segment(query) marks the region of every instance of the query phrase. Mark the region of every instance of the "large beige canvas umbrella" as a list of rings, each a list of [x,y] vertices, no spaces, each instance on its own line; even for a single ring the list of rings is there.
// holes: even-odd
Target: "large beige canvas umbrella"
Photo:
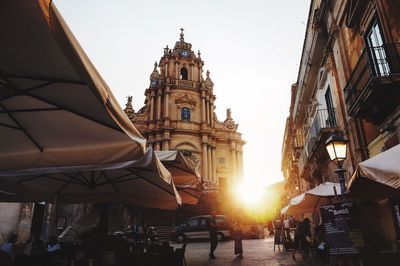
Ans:
[[[364,199],[372,199],[393,198],[400,197],[400,143],[394,147],[371,158],[360,163],[350,180],[349,185],[349,192],[351,196]]]
[[[0,190],[9,193],[14,193],[22,202],[29,198],[33,201],[43,200],[51,202],[56,200],[61,203],[96,202],[124,202],[148,207],[169,209],[176,208],[180,201],[169,172],[162,165],[151,150],[144,152],[145,141],[120,108],[110,90],[83,51],[55,7],[47,1],[24,0],[20,1],[5,0],[0,2],[0,30],[2,38],[0,46]],[[4,198],[13,197],[6,193]]]
[[[314,212],[320,205],[328,204],[330,199],[334,196],[340,194],[340,184],[338,183],[326,182],[321,184],[310,190],[309,190],[302,194],[291,199],[288,205],[281,209],[281,214],[291,214],[310,213]]]
[[[97,203],[114,202],[125,203],[153,208],[168,209],[176,209],[181,202],[179,195],[176,191],[171,175],[167,169],[162,165],[151,149],[148,149],[146,153],[139,160],[117,163],[101,165],[77,166],[53,167],[26,169],[4,172],[0,172],[0,186],[3,190],[16,195],[22,195],[26,198],[36,202],[41,201],[52,202],[56,199],[58,203],[67,203],[71,204],[84,202],[93,203]]]
[[[198,171],[198,168],[195,163],[189,160],[179,151],[155,151],[155,153],[160,160],[167,169],[171,172],[174,183],[181,196],[183,204],[197,204],[201,194],[200,183],[200,175]]]
[[[19,1],[6,0],[0,2],[0,30],[1,34],[0,53],[0,171],[6,170],[53,166],[95,165],[139,159],[144,154],[145,141],[123,112],[106,84],[89,60],[70,31],[55,7],[44,1],[23,0]]]

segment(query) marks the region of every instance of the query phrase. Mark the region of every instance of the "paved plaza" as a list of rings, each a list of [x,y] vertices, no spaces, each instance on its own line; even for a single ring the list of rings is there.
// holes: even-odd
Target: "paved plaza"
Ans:
[[[219,243],[215,253],[218,259],[212,260],[208,258],[210,243],[208,242],[190,242],[188,243],[185,256],[188,266],[213,265],[241,265],[256,266],[269,265],[273,266],[278,265],[322,265],[315,263],[314,259],[303,260],[301,254],[296,254],[296,261],[293,261],[290,251],[278,251],[274,252],[273,247],[273,238],[270,237],[266,239],[255,239],[243,240],[244,258],[242,259],[237,259],[233,252],[234,245],[234,241],[230,240],[221,242]],[[182,246],[179,243],[176,247]]]

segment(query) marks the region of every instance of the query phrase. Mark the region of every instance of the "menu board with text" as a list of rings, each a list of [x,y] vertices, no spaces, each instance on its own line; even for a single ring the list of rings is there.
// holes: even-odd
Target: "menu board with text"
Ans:
[[[364,245],[364,240],[361,228],[361,221],[356,203],[357,202],[345,202],[322,206],[320,208],[321,216],[324,228],[325,238],[328,245],[330,255],[353,254],[358,254]]]

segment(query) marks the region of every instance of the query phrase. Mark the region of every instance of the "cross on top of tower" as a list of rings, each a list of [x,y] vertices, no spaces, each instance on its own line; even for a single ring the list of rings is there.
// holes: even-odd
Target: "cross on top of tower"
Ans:
[[[182,28],[180,28],[181,33],[180,34],[180,40],[183,41],[184,41],[184,29]]]

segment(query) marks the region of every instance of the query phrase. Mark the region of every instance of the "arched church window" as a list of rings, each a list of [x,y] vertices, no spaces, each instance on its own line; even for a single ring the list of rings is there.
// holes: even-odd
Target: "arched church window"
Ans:
[[[184,67],[183,67],[180,72],[180,79],[183,80],[188,80],[188,70]]]
[[[190,121],[190,109],[187,107],[183,107],[181,110],[181,120],[184,121]]]

